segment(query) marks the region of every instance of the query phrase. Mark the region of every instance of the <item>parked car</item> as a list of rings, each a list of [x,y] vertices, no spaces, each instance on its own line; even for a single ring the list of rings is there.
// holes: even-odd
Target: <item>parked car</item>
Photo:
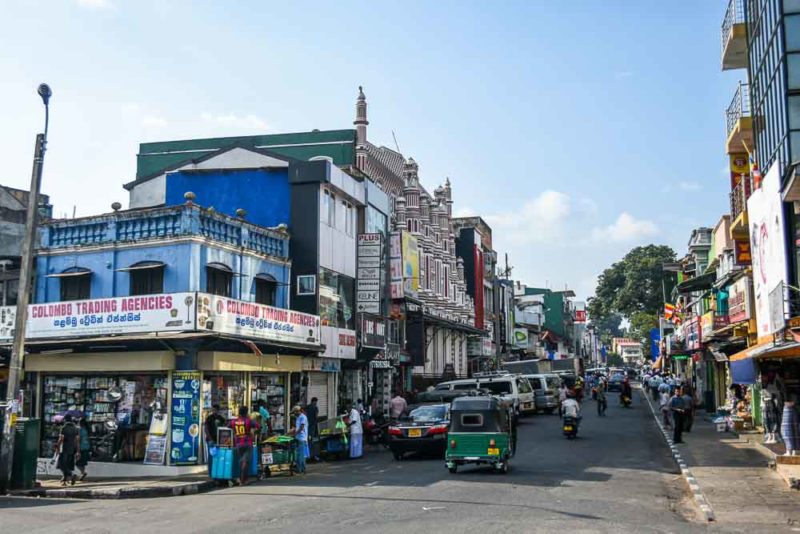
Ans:
[[[558,391],[561,383],[561,379],[558,375],[552,374],[535,374],[533,375],[523,375],[529,382],[534,389],[535,399],[535,406],[537,411],[552,414],[558,409],[560,403]]]
[[[511,407],[515,416],[532,414],[536,412],[535,395],[532,387],[527,379],[520,375],[497,373],[493,374],[480,375],[470,379],[464,379],[445,382],[438,384],[434,391],[449,390],[465,390],[484,389],[499,397]]]
[[[396,461],[402,460],[406,453],[413,452],[425,454],[434,454],[443,458],[447,444],[447,435],[449,427],[450,403],[436,403],[413,406],[407,417],[401,419],[390,426],[388,430],[389,446]]]

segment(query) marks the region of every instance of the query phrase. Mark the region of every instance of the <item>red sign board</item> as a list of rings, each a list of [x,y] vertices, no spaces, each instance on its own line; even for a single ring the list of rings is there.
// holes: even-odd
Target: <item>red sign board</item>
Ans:
[[[584,310],[576,310],[575,313],[575,322],[582,323],[586,322],[587,318],[587,312]]]

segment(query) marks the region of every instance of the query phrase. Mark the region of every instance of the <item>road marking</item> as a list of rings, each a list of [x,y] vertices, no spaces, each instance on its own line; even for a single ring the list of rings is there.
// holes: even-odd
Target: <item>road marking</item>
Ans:
[[[423,510],[426,511],[445,510],[447,508],[445,507],[441,506],[438,506],[434,507],[422,507]]]
[[[641,388],[639,388],[639,393],[644,396],[659,429],[664,437],[667,444],[670,450],[674,460],[679,467],[682,475],[687,483],[697,506],[703,513],[707,522],[711,522],[715,520],[715,515],[708,500],[702,490],[680,453],[678,447],[674,443],[655,410],[651,402],[648,394]]]

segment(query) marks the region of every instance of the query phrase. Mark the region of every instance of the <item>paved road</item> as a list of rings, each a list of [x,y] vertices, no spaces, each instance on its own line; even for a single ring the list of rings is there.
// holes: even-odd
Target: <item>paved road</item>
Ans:
[[[396,463],[386,452],[371,452],[367,459],[312,466],[308,476],[276,479],[242,488],[234,488],[201,495],[175,498],[74,502],[27,499],[0,500],[0,520],[4,532],[213,532],[231,531],[336,532],[468,532],[553,532],[562,529],[611,532],[686,532],[706,528],[685,518],[692,510],[683,484],[653,423],[648,409],[640,403],[628,410],[617,406],[617,395],[610,395],[608,417],[597,418],[592,402],[587,403],[579,440],[567,441],[561,435],[557,416],[537,416],[522,420],[518,455],[512,460],[510,474],[502,475],[480,468],[463,468],[452,476],[438,459],[412,459]]]

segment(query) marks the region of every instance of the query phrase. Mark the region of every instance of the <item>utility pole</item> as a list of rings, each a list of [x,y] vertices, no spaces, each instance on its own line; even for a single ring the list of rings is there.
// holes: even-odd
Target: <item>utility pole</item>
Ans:
[[[27,311],[31,290],[35,241],[37,226],[39,198],[43,162],[46,146],[49,121],[49,100],[52,94],[50,87],[43,83],[37,89],[45,107],[45,124],[44,133],[37,134],[36,138],[31,180],[27,209],[25,235],[22,245],[19,286],[12,348],[6,396],[7,404],[5,408],[3,427],[3,438],[0,444],[0,490],[6,491],[10,487],[14,449],[14,428],[12,424],[22,406],[15,406],[21,379],[21,374],[25,345],[25,338]]]

